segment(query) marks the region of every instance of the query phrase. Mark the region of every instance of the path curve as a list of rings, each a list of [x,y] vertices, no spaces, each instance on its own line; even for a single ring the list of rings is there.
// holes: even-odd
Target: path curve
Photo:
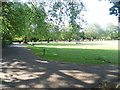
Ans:
[[[1,75],[0,73],[2,79],[2,83],[1,87],[4,88],[89,88],[94,87],[98,84],[103,80],[112,79],[118,79],[118,67],[104,66],[81,65],[77,64],[67,63],[63,63],[46,60],[41,60],[36,57],[31,51],[24,46],[20,44],[15,44],[17,45],[12,45],[8,47],[3,48],[2,53],[3,54],[2,57],[3,59],[1,63],[2,65],[2,70]]]

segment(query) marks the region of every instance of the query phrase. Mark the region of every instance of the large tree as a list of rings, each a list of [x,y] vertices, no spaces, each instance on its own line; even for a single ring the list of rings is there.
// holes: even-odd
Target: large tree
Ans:
[[[32,2],[28,3],[16,2],[10,2],[6,3],[3,7],[2,5],[2,10],[3,24],[2,22],[3,28],[2,27],[3,31],[3,39],[13,39],[15,37],[20,37],[24,38],[24,42],[27,43],[27,39],[34,38],[41,38],[40,36],[44,34],[41,33],[44,28],[42,27],[44,27],[46,23],[44,22],[46,15],[43,7],[42,4],[36,5]]]
[[[84,28],[85,30],[86,39],[87,38],[99,39],[103,39],[104,35],[105,37],[105,32],[104,31],[99,24],[95,23],[93,24],[91,24]]]
[[[19,36],[17,37],[21,36],[24,37],[29,30],[29,19],[31,14],[30,13],[30,7],[29,9],[28,5],[22,3],[14,2],[8,2],[7,4],[2,7],[2,15],[3,19],[2,22],[3,20],[2,24],[3,28],[2,26],[3,32],[2,31],[3,35],[3,39],[12,39],[14,37]]]
[[[105,32],[107,33],[106,37],[107,35],[111,40],[114,39],[120,39],[120,37],[118,35],[118,26],[114,25],[111,23],[110,23],[106,25]]]
[[[2,6],[3,28],[2,35],[3,33],[3,39],[8,39],[12,40],[17,37],[20,38],[20,37],[23,38],[25,43],[27,43],[27,40],[36,40],[34,39],[41,40],[45,40],[45,39],[49,41],[50,40],[60,40],[60,32],[62,32],[62,28],[66,25],[66,21],[68,22],[69,32],[66,32],[66,36],[65,37],[69,35],[70,36],[66,39],[70,41],[71,40],[76,39],[77,35],[79,36],[79,34],[78,34],[81,28],[82,22],[84,22],[84,20],[81,13],[85,9],[83,3],[81,2],[70,2],[66,0],[62,2],[54,2],[47,6],[46,3],[48,2],[41,2],[37,0],[29,0],[31,1],[27,3],[17,2],[8,2]],[[49,5],[52,8],[48,8]],[[47,7],[48,9],[48,10],[46,9]],[[66,18],[68,19],[65,19]]]
[[[54,22],[55,22],[55,24],[59,26],[59,29],[60,27],[62,31],[64,25],[65,27],[67,22],[68,26],[66,27],[72,27],[69,29],[69,33],[68,31],[64,32],[64,34],[66,33],[67,35],[65,36],[68,36],[68,40],[70,41],[74,39],[75,39],[76,36],[80,30],[82,26],[82,22],[83,23],[85,22],[82,15],[82,12],[85,11],[85,7],[83,3],[84,2],[79,1],[81,2],[77,1],[79,0],[75,1],[68,1],[66,0],[62,2],[55,2],[53,5],[52,10],[49,10],[48,12],[51,18],[49,18],[49,21]]]
[[[113,0],[110,0],[110,2],[114,4],[109,10],[110,10],[110,14],[112,15],[113,14],[117,16],[118,16],[118,21],[120,24],[120,0],[115,0],[117,1]]]

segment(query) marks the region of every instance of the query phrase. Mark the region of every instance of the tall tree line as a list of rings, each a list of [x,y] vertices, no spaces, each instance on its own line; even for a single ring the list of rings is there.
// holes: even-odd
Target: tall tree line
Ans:
[[[2,18],[2,39],[5,40],[20,40],[20,39],[25,43],[27,43],[27,41],[32,41],[32,40],[36,41],[40,41],[45,40],[49,43],[50,40],[56,40],[54,41],[61,40],[69,40],[67,41],[76,40],[89,38],[98,39],[118,39],[118,35],[117,37],[118,31],[117,26],[115,26],[111,24],[106,28],[105,29],[101,28],[99,24],[96,24],[90,25],[84,28],[83,29],[82,25],[87,22],[84,19],[82,12],[86,11],[86,9],[84,3],[80,1],[79,0],[75,2],[71,2],[67,0],[66,0],[62,2],[54,2],[51,0],[48,1],[50,2],[41,2],[37,0],[29,0],[31,1],[26,3],[20,2],[7,2],[1,7],[0,7],[2,10],[2,17],[0,17],[1,20]]]
[[[68,20],[69,26],[70,27],[71,27],[69,31],[71,37],[68,39],[71,40],[73,39],[73,34],[75,34],[80,29],[80,25],[77,23],[76,22],[76,18],[80,18],[78,16],[83,9],[84,5],[83,6],[82,2],[67,2],[69,1],[63,2],[54,2],[50,11],[49,9],[47,13],[45,9],[46,3],[47,2],[42,2],[30,0],[31,2],[26,3],[18,2],[8,2],[2,6],[2,16],[3,20],[2,21],[2,31],[3,39],[7,39],[12,40],[17,37],[19,38],[19,37],[23,38],[25,43],[27,43],[27,40],[35,39],[40,40],[48,40],[48,43],[50,39],[54,39],[57,40],[59,35],[59,40],[60,38],[60,32],[62,32],[62,26],[66,25],[65,24],[64,18],[63,16],[69,17],[69,22]],[[50,21],[54,21],[55,22],[50,22]],[[48,18],[51,17],[50,19]],[[67,12],[69,13],[66,13]]]

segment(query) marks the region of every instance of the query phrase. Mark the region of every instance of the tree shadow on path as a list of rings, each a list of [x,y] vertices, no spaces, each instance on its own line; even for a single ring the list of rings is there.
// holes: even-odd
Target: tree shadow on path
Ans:
[[[98,84],[103,80],[110,79],[118,79],[118,67],[104,66],[97,66],[87,65],[83,65],[68,63],[63,63],[45,60],[36,59],[38,58],[33,54],[25,47],[5,47],[7,48],[3,48],[3,59],[1,63],[2,67],[1,77],[2,83],[1,87],[4,88],[89,88],[94,87]]]

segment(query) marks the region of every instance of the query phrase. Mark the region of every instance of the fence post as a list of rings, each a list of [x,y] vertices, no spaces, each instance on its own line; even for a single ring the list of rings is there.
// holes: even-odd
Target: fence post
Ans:
[[[43,49],[43,56],[45,56],[45,49]]]

